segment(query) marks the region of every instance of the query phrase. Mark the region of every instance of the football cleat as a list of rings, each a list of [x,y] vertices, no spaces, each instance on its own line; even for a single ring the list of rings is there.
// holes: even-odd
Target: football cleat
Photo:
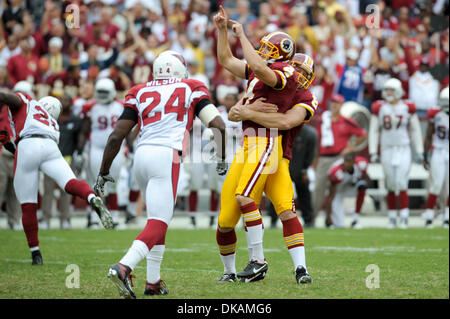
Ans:
[[[443,222],[443,228],[448,229],[449,227],[449,222],[450,221],[446,220]]]
[[[128,267],[119,263],[117,263],[109,269],[108,275],[107,275],[110,280],[115,284],[119,291],[120,297],[123,299],[136,299],[136,295],[132,289],[133,284],[132,279],[134,277],[131,273],[131,269]]]
[[[42,256],[39,250],[37,250],[32,252],[32,265],[43,265],[43,261]]]
[[[354,220],[351,224],[351,228],[358,230],[362,229],[362,227],[360,223],[356,220]]]
[[[101,198],[99,197],[94,197],[90,202],[90,204],[94,210],[95,210],[101,221],[105,229],[113,229],[114,225],[112,217],[110,213],[105,206]]]
[[[236,274],[232,273],[230,274],[224,273],[220,279],[218,281],[219,283],[226,282],[235,282],[236,280]]]
[[[242,272],[237,273],[237,277],[241,279],[241,282],[252,282],[256,281],[263,280],[268,269],[268,264],[267,262],[261,263],[256,262],[258,261],[253,260],[252,259]]]
[[[160,279],[159,281],[153,284],[146,282],[146,285],[144,293],[146,295],[167,295],[168,293],[168,289],[167,291],[166,285],[164,281]]]
[[[297,283],[300,284],[312,283],[312,279],[303,266],[298,266],[295,272],[295,274]]]
[[[401,220],[400,224],[400,228],[403,229],[408,229],[408,219],[405,218]]]
[[[433,228],[433,221],[431,220],[426,220],[425,224],[425,228],[429,229]]]
[[[393,229],[397,228],[397,220],[395,218],[391,218],[390,220],[389,218],[389,222],[388,227],[389,229]]]

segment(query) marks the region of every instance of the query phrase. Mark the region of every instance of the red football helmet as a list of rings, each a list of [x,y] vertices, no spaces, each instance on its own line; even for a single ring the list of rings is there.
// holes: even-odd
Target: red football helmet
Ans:
[[[314,63],[313,59],[309,56],[305,54],[300,53],[296,53],[293,57],[290,63],[293,65],[299,75],[297,81],[303,89],[308,89],[315,77],[314,70]]]
[[[295,43],[291,36],[283,32],[278,31],[270,33],[263,37],[260,41],[261,45],[258,51],[258,53],[263,59],[273,63],[274,61],[282,62],[291,60],[295,52]]]

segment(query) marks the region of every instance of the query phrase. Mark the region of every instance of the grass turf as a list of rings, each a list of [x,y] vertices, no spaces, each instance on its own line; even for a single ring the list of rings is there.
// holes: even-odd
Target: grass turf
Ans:
[[[398,230],[373,229],[349,230],[305,229],[307,266],[314,284],[300,286],[295,281],[291,259],[285,247],[281,229],[266,229],[264,236],[265,255],[269,263],[269,270],[264,281],[247,284],[220,284],[216,282],[222,273],[223,267],[218,254],[214,230],[168,230],[166,242],[166,250],[161,274],[169,289],[169,296],[148,297],[143,294],[146,275],[146,262],[142,261],[135,270],[134,289],[138,298],[209,299],[292,299],[329,298],[449,298],[449,232],[444,229],[420,229]],[[108,267],[120,260],[138,234],[139,230],[104,231],[72,230],[68,231],[50,230],[40,232],[40,246],[45,266],[31,266],[31,258],[23,232],[0,230],[0,298],[119,298],[115,287],[106,277]],[[248,261],[244,231],[238,230],[238,248],[236,262],[238,272],[244,268]],[[366,288],[366,278],[372,273],[366,272],[366,267],[373,263],[379,267],[379,288],[372,289]],[[79,268],[79,288],[67,288],[66,283],[72,272],[65,267],[75,263]]]

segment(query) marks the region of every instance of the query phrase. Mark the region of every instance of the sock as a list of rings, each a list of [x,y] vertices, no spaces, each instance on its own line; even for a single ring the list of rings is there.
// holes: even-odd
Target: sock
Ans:
[[[64,188],[66,192],[72,195],[77,196],[89,202],[95,194],[94,192],[89,186],[86,182],[77,180],[76,179],[72,179],[66,184],[65,188]]]
[[[407,191],[400,191],[399,196],[399,206],[400,210],[405,209],[409,207],[409,197]]]
[[[39,246],[34,246],[36,247],[30,247],[30,252],[39,251],[39,249],[40,251]]]
[[[229,274],[236,273],[235,260],[236,252],[235,254],[237,239],[236,234],[234,228],[232,231],[224,233],[220,232],[217,228],[216,235],[216,239],[219,249],[221,259],[224,266],[224,273]]]
[[[364,189],[362,189],[358,191],[357,196],[356,203],[356,207],[355,212],[359,215],[361,212],[362,206],[364,202],[365,194],[366,196],[366,190]]]
[[[255,260],[258,262],[263,263],[265,259],[264,258],[263,245],[262,247],[263,239],[263,226],[262,217],[260,213],[258,208],[254,202],[250,203],[240,207],[241,212],[243,215],[245,226],[247,228],[248,238],[248,242],[249,246],[252,250],[252,255],[251,260]]]
[[[395,193],[391,191],[389,191],[386,197],[387,204],[388,210],[396,210],[397,208],[397,199]]]
[[[298,218],[297,217],[282,221],[283,231],[283,235],[285,242],[294,264],[294,271],[297,267],[302,266],[306,268],[306,264],[304,244],[304,235],[302,226]]]
[[[196,212],[198,207],[198,195],[197,191],[191,191],[189,195],[189,212]]]
[[[22,223],[23,227],[27,240],[29,248],[33,248],[39,246],[38,233],[38,224],[37,213],[38,203],[27,203],[21,204],[22,212]]]
[[[154,245],[161,245],[165,244],[165,238],[168,226],[165,222],[159,220],[153,219],[148,219],[145,227],[141,233],[137,236],[136,240],[139,240],[143,242],[148,246],[148,250],[152,249]]]
[[[444,221],[447,221],[448,223],[449,219],[449,198],[447,198],[447,205],[445,209],[444,217]]]
[[[389,208],[388,212],[388,216],[390,221],[394,223],[396,223],[397,217],[397,210],[390,210]]]
[[[140,191],[130,190],[129,195],[128,211],[131,215],[136,216],[136,211],[137,203],[140,193]]]
[[[211,190],[210,201],[210,211],[213,212],[217,212],[218,210],[219,196],[217,192],[213,190]]]
[[[251,246],[250,247],[250,242],[249,235],[247,229],[246,225],[245,227],[244,225],[246,239],[247,243],[248,251],[249,255],[249,259],[251,262],[253,254],[253,250]]]
[[[127,253],[125,255],[119,262],[120,263],[131,268],[133,270],[139,262],[147,256],[149,252],[149,250],[146,244],[140,240],[135,239],[133,242]]]
[[[425,220],[433,220],[434,218],[434,209],[428,209],[428,207],[425,211],[423,217],[424,215]]]
[[[434,210],[436,206],[438,196],[431,193],[429,193],[427,199],[426,205],[426,209]]]
[[[161,264],[163,259],[163,255],[165,250],[165,245],[163,245],[155,244],[148,254],[146,258],[147,258],[147,282],[152,284],[157,282],[160,278],[160,272]]]
[[[409,215],[409,208],[402,208],[404,209],[400,209],[400,216],[401,220],[403,220],[408,219]]]
[[[108,210],[113,211],[119,211],[118,198],[116,193],[112,193],[108,195],[106,199],[106,205],[108,209]]]

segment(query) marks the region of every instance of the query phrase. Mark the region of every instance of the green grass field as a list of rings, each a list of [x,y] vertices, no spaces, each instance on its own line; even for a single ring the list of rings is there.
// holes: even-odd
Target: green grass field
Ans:
[[[145,282],[146,262],[142,261],[135,270],[134,289],[138,298],[215,299],[229,298],[246,299],[363,298],[449,298],[449,232],[444,229],[432,229],[386,230],[382,229],[344,230],[306,229],[305,234],[308,269],[313,279],[313,284],[300,286],[295,281],[290,255],[285,247],[280,229],[266,229],[264,238],[269,270],[264,281],[253,283],[217,284],[217,279],[221,276],[223,268],[216,245],[214,230],[168,230],[165,257],[162,266],[162,277],[167,283],[170,295],[159,297],[148,297],[143,294]],[[44,260],[43,267],[31,266],[30,255],[23,232],[1,230],[0,235],[0,298],[119,298],[115,287],[106,277],[108,268],[122,257],[139,231],[135,230],[109,231],[72,230],[68,231],[50,230],[40,232],[40,245]],[[237,270],[241,270],[249,260],[243,230],[238,230]],[[80,288],[66,288],[66,279],[71,273],[66,271],[66,267],[71,264],[79,265]],[[379,266],[379,288],[372,289],[366,288],[366,278],[372,273],[366,272],[366,267],[371,264]]]

